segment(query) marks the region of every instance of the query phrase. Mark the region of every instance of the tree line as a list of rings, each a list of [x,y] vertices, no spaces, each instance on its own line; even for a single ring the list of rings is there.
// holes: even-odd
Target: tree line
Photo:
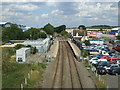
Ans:
[[[31,28],[26,31],[22,32],[24,31],[20,28],[20,25],[10,23],[10,27],[3,27],[2,30],[2,41],[5,42],[3,41],[16,40],[22,40],[26,39],[24,40],[28,39],[31,40],[35,40],[39,38],[47,38],[47,36],[52,35],[50,36],[54,36],[55,33],[58,33],[66,37],[71,37],[71,36],[68,32],[64,31],[66,30],[66,25],[62,25],[55,27],[50,24],[51,23],[46,24],[43,28]],[[78,29],[79,28],[80,30],[81,26],[85,31],[86,29],[84,25],[83,25],[79,25]]]
[[[3,41],[16,40],[21,40],[26,39],[35,40],[39,38],[47,38],[47,35],[52,35],[53,36],[55,32],[60,33],[63,31],[65,31],[66,27],[67,26],[63,25],[56,27],[53,26],[49,23],[47,24],[42,28],[31,28],[26,31],[22,32],[24,31],[16,24],[10,24],[10,27],[3,27],[2,30],[2,39]]]

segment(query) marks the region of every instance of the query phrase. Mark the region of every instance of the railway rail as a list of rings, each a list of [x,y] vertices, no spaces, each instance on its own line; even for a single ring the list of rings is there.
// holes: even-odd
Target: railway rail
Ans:
[[[58,54],[56,59],[57,61],[56,68],[53,81],[52,82],[52,87],[50,88],[73,88],[71,89],[76,88],[82,88],[82,86],[79,73],[78,74],[78,69],[76,65],[75,58],[73,54],[73,52],[70,46],[67,41],[59,41],[59,47]]]

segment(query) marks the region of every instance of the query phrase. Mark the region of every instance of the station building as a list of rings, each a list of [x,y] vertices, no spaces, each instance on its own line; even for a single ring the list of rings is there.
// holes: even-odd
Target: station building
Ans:
[[[36,47],[37,51],[42,53],[47,52],[48,49],[50,45],[50,38],[45,38],[47,39],[43,39],[33,40],[25,41],[24,40],[23,45],[28,46],[26,45],[31,45],[32,47]]]
[[[16,50],[16,61],[20,63],[25,62],[28,56],[30,56],[30,48],[23,48]]]

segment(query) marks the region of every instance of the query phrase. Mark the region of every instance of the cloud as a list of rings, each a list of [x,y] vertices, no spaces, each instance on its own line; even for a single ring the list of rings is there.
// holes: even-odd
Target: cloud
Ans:
[[[101,17],[105,15],[108,16],[117,16],[118,14],[118,8],[113,6],[113,3],[78,3],[74,5],[78,6],[74,9],[80,12],[74,15],[76,16],[85,17],[85,16],[88,17],[86,16],[95,17]]]
[[[96,0],[98,1],[94,0],[2,0],[2,2],[119,2],[119,0]]]
[[[10,4],[9,7],[10,8],[13,10],[17,10],[30,11],[39,9],[41,7],[38,7],[38,6],[31,3],[20,3],[16,4]]]
[[[48,14],[42,14],[41,17],[46,18],[48,17]]]
[[[13,3],[3,3],[2,6],[5,9],[2,11],[2,15],[0,18],[5,21],[13,21],[16,23],[20,23],[30,25],[28,26],[44,25],[48,23],[50,23],[56,26],[63,24],[67,25],[68,27],[72,27],[77,26],[80,24],[90,25],[95,24],[108,24],[117,25],[117,21],[118,11],[117,3],[109,2],[72,2],[52,2],[48,1],[50,2],[41,2],[37,3],[35,2]]]
[[[64,13],[62,12],[64,11],[60,10],[56,9],[58,10],[54,10],[50,13],[54,15],[60,15]]]
[[[4,8],[4,10],[2,10],[1,15],[2,20],[9,21],[7,20],[11,21],[9,20],[13,21],[13,20],[17,21],[19,19],[17,18],[21,19],[25,16],[28,16],[29,14],[29,16],[33,14],[32,10],[33,11],[39,9],[40,9],[40,7],[31,3],[2,3],[2,8]],[[19,21],[23,21],[24,20],[19,20]]]

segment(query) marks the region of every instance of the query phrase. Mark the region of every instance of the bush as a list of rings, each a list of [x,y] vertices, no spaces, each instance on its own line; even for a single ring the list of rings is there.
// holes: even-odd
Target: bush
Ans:
[[[85,40],[84,42],[86,46],[90,46],[90,41],[89,40]]]
[[[89,54],[87,50],[82,50],[81,53],[82,51],[82,56],[85,57],[89,56]]]
[[[24,47],[25,47],[25,45],[19,44],[18,43],[15,47],[16,50],[21,48]]]
[[[31,50],[31,54],[35,54],[37,51],[36,47],[32,47],[30,48]]]

